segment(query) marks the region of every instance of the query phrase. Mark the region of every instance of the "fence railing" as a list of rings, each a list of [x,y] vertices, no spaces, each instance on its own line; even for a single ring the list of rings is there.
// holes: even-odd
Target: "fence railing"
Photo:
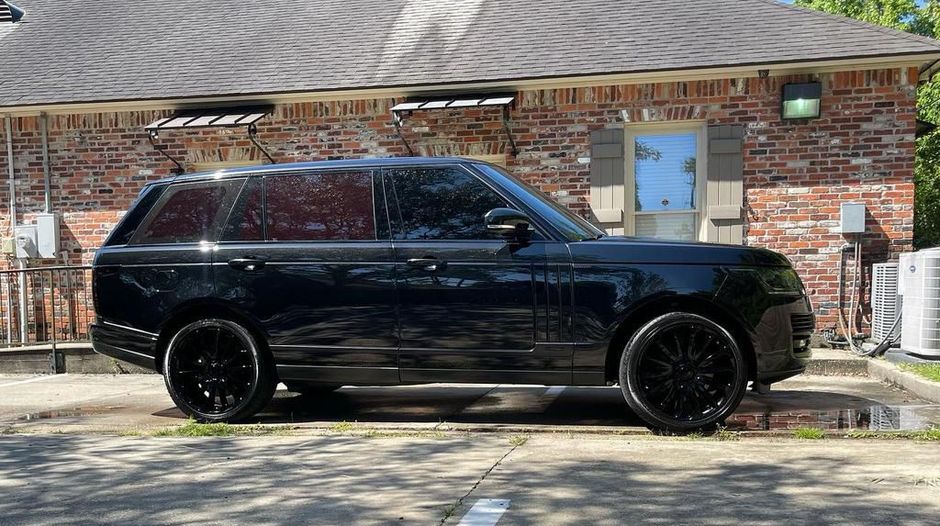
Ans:
[[[0,271],[0,352],[38,345],[51,346],[54,363],[56,347],[60,344],[89,341],[88,329],[94,318],[91,266],[58,266],[52,267],[6,270]]]

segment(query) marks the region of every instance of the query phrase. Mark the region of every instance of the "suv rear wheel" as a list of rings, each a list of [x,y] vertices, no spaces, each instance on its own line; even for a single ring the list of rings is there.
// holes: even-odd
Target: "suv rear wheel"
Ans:
[[[742,351],[730,333],[714,322],[699,315],[677,312],[661,316],[647,323],[628,341],[621,359],[620,370],[620,386],[627,403],[632,410],[652,427],[667,431],[684,432],[720,424],[737,408],[745,392],[747,383],[747,369]]]
[[[273,396],[276,384],[272,361],[249,331],[237,323],[226,319],[212,318],[190,323],[179,330],[170,341],[163,364],[163,373],[167,388],[173,400],[184,413],[202,422],[237,422],[249,418],[265,407]]]

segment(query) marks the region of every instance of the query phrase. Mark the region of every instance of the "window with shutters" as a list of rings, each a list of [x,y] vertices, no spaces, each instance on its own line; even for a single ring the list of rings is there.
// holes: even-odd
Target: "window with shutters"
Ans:
[[[670,123],[666,124],[647,124],[628,127],[625,136],[626,172],[624,210],[625,231],[629,235],[674,240],[704,240],[704,198],[706,163],[704,125],[697,123]]]

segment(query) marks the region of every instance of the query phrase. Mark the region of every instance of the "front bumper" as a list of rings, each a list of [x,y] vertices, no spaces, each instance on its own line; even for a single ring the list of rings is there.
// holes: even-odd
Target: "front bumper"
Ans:
[[[89,327],[93,349],[100,354],[152,370],[157,371],[157,362],[155,358],[157,340],[156,335],[151,335],[126,328],[103,324],[93,324]]]
[[[810,341],[815,328],[815,315],[808,309],[806,300],[802,299],[789,304],[778,305],[767,310],[755,330],[753,342],[756,353],[756,378],[760,383],[770,384],[803,373],[812,355]]]

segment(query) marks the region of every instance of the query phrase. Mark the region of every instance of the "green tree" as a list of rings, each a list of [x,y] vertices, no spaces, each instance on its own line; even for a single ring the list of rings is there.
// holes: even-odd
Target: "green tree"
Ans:
[[[931,0],[919,2],[915,0],[795,0],[796,5],[853,18],[859,20],[934,38],[940,37],[940,0]],[[919,248],[940,245],[940,131],[935,131],[918,138],[915,171],[915,210],[914,243]],[[940,123],[940,80],[933,80],[918,88],[918,118],[931,123]]]

